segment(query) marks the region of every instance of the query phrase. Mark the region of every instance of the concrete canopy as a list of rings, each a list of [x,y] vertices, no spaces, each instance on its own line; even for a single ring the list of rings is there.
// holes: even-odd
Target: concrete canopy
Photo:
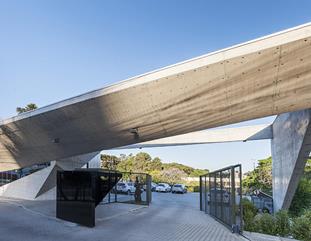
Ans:
[[[311,107],[311,22],[304,25],[212,53],[123,81],[117,84],[56,103],[0,122],[0,171],[18,168],[37,163],[133,144],[239,122],[256,118],[304,109]]]

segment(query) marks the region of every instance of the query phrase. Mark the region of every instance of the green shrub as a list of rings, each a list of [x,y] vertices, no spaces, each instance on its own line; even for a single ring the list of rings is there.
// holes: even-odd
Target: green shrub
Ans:
[[[311,210],[307,210],[304,215],[300,216],[301,217],[294,218],[292,228],[292,233],[294,238],[297,239],[306,241],[310,241],[311,239]]]
[[[257,208],[247,199],[242,199],[243,212],[244,230],[253,232],[257,232],[264,233],[270,235],[277,235],[285,237],[292,235],[296,239],[307,241],[311,241],[311,210],[305,211],[303,215],[299,217],[294,218],[292,222],[289,216],[288,211],[284,210],[277,211],[274,216],[267,213],[257,214]]]
[[[253,222],[253,231],[256,232],[262,232],[261,229],[261,220],[262,214],[258,214],[254,217]]]
[[[277,234],[276,229],[276,218],[273,216],[267,213],[264,213],[260,215],[259,224],[259,229],[261,233],[269,234],[271,235],[275,235]]]
[[[200,192],[200,186],[194,186],[193,188],[193,192]]]
[[[291,230],[290,225],[290,221],[289,217],[288,212],[284,210],[281,210],[275,214],[275,216],[271,215],[268,213],[258,214],[254,219],[254,227],[255,231],[271,235],[287,236],[289,235]]]
[[[310,223],[311,221],[311,209],[307,209],[309,210],[305,210],[304,215],[309,221]]]
[[[200,187],[198,186],[191,186],[187,185],[187,191],[190,192],[200,192]]]
[[[257,213],[257,209],[255,205],[250,201],[246,198],[243,198],[241,202],[243,210],[243,215],[245,212],[249,212],[248,211],[252,213],[254,217]]]
[[[255,232],[254,221],[253,223],[254,217],[253,213],[249,210],[247,210],[243,212],[244,214],[243,213],[244,225],[244,230],[253,232],[254,230]]]
[[[257,209],[252,202],[245,198],[243,198],[241,202],[243,210],[244,229],[244,230],[249,231],[255,231],[254,228],[254,223],[253,223],[255,215],[256,215],[257,211]]]
[[[277,234],[283,237],[288,236],[290,233],[290,221],[288,213],[286,210],[280,210],[275,214],[276,226],[276,230]]]

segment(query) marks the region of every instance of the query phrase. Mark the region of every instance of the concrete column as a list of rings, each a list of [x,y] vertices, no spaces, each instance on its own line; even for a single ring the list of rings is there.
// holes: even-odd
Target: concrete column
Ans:
[[[273,137],[271,141],[272,159],[273,190],[274,208],[275,211],[282,209],[288,209],[290,205],[296,189],[305,167],[306,161],[308,159],[311,148],[311,110],[306,110],[282,114],[277,117],[272,127],[273,133]]]

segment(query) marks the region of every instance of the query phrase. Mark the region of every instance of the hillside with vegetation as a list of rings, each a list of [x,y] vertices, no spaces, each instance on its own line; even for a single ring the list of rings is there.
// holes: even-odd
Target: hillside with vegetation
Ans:
[[[109,169],[116,170],[123,172],[148,173],[152,176],[153,181],[157,183],[162,182],[169,183],[167,184],[183,183],[193,188],[199,186],[198,177],[201,175],[208,173],[208,170],[198,169],[178,163],[174,162],[168,163],[164,163],[159,157],[152,158],[149,154],[144,152],[141,152],[135,155],[120,155],[119,157],[111,155],[101,155],[101,168],[105,169]]]

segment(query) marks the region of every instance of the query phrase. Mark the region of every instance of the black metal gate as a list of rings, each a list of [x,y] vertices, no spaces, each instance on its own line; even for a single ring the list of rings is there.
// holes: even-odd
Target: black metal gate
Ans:
[[[200,210],[216,218],[216,219],[232,229],[232,232],[242,233],[242,207],[241,203],[242,195],[242,174],[241,165],[234,165],[236,166],[231,166],[200,176]]]

